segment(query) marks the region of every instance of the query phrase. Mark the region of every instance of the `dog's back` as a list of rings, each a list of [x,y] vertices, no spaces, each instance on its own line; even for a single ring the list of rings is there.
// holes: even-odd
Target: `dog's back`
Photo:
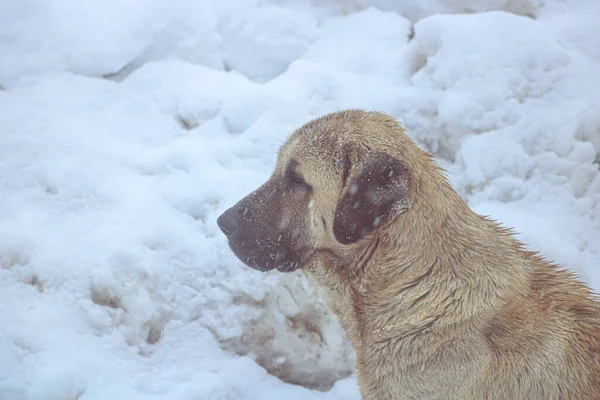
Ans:
[[[344,310],[338,314],[354,340],[358,356],[358,376],[365,398],[371,400],[414,399],[549,399],[600,399],[600,305],[590,290],[571,273],[522,248],[521,244],[492,222],[473,214],[475,218],[483,220],[490,230],[483,237],[488,245],[477,248],[477,240],[460,239],[471,249],[469,258],[448,260],[432,257],[431,267],[397,283],[390,279],[378,279],[367,271],[361,282],[366,293],[355,293],[346,306],[354,311],[351,318]],[[339,294],[329,294],[334,303],[339,301]],[[483,275],[477,268],[492,269]],[[394,268],[406,268],[399,261]],[[391,294],[387,299],[382,293]],[[448,274],[452,267],[457,270]]]
[[[600,399],[600,306],[588,288],[577,280],[570,272],[560,269],[531,253],[523,251],[523,257],[530,260],[533,267],[530,275],[529,292],[490,317],[490,324],[485,334],[487,344],[492,351],[482,388],[480,398],[543,399]]]

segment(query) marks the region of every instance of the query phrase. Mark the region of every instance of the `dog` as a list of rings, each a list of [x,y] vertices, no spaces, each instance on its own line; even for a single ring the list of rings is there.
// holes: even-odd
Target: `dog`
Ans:
[[[277,270],[285,273],[300,269],[321,294],[340,323],[357,354],[356,374],[360,392],[365,400],[417,399],[600,399],[600,303],[594,293],[574,275],[525,248],[509,231],[488,218],[474,213],[451,186],[432,156],[421,149],[407,136],[401,124],[385,113],[347,110],[319,117],[294,131],[279,151],[276,168],[267,182],[225,212],[216,220],[235,255],[246,265],[260,271]]]

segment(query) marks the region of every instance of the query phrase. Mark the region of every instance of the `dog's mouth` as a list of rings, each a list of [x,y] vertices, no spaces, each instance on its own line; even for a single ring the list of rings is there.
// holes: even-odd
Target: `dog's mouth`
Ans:
[[[296,262],[288,261],[281,264],[277,267],[277,271],[285,273],[290,272],[292,272],[297,270],[302,267],[301,266],[299,262]]]
[[[254,246],[250,248],[246,243],[229,240],[229,246],[238,259],[247,266],[261,272],[265,272],[273,270],[286,273],[295,271],[302,267],[302,263],[289,255],[289,252],[284,249],[274,247],[267,244],[263,247]]]

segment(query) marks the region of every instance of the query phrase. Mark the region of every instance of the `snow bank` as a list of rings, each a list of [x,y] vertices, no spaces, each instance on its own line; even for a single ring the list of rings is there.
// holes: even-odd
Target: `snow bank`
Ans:
[[[600,283],[592,268],[598,255],[596,243],[600,243],[598,214],[600,181],[598,172],[600,125],[598,118],[600,83],[596,78],[599,66],[577,47],[560,45],[555,27],[548,29],[542,20],[537,21],[504,13],[493,12],[479,15],[434,16],[415,24],[415,37],[408,52],[413,59],[413,71],[409,82],[432,98],[431,106],[422,111],[434,116],[428,122],[421,137],[418,128],[413,131],[433,151],[456,163],[451,168],[455,186],[480,212],[496,215],[523,233],[523,239],[548,257],[577,270],[595,285]],[[509,216],[511,209],[528,211],[521,217]],[[483,38],[481,42],[472,41],[473,36]],[[543,220],[548,229],[539,229]],[[509,207],[497,203],[511,203]]]
[[[103,76],[131,70],[150,60],[175,57],[190,62],[222,69],[222,61],[219,53],[220,39],[216,31],[216,19],[209,1],[205,0],[192,1],[180,0],[165,2],[154,0],[83,2],[72,0],[56,0],[42,1],[29,0],[16,2],[7,1],[0,3],[0,87],[13,87],[22,76],[65,70],[85,76]]]
[[[402,119],[412,137],[448,168],[454,185],[476,211],[492,216],[515,228],[530,247],[580,273],[598,290],[600,252],[600,136],[599,29],[594,21],[600,12],[597,2],[426,1],[416,2],[360,1],[356,2],[244,1],[159,1],[80,3],[66,1],[1,3],[0,8],[0,275],[0,399],[332,399],[360,399],[351,373],[354,356],[339,327],[298,274],[261,274],[239,265],[215,225],[217,215],[269,177],[280,144],[298,125],[326,112],[353,107],[382,110]]]
[[[439,14],[463,14],[478,13],[490,11],[504,11],[513,14],[534,17],[544,4],[544,0],[422,0],[417,2],[408,0],[358,0],[357,3],[363,7],[375,7],[389,11],[394,11],[405,16],[412,21],[417,21],[430,15]]]

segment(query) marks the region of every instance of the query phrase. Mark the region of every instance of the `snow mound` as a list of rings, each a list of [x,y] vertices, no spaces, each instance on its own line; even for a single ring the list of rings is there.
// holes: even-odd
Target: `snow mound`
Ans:
[[[14,86],[23,76],[66,70],[85,76],[108,76],[127,73],[148,61],[166,58],[175,58],[216,68],[223,68],[219,50],[220,39],[216,29],[216,19],[209,0],[190,1],[178,0],[168,3],[156,0],[84,2],[66,0],[51,0],[44,2],[0,2],[0,78],[0,86],[7,88]]]
[[[246,12],[230,13],[225,15],[220,24],[220,29],[225,66],[240,72],[256,81],[266,81],[282,73],[290,63],[303,54],[318,35],[317,22],[311,14],[276,6],[249,8]]]
[[[394,11],[405,16],[412,21],[416,21],[435,14],[461,14],[480,13],[490,11],[503,11],[523,16],[534,17],[539,11],[544,4],[544,0],[437,0],[427,0],[416,2],[408,0],[358,0],[357,3],[364,7],[376,7],[383,10]]]

